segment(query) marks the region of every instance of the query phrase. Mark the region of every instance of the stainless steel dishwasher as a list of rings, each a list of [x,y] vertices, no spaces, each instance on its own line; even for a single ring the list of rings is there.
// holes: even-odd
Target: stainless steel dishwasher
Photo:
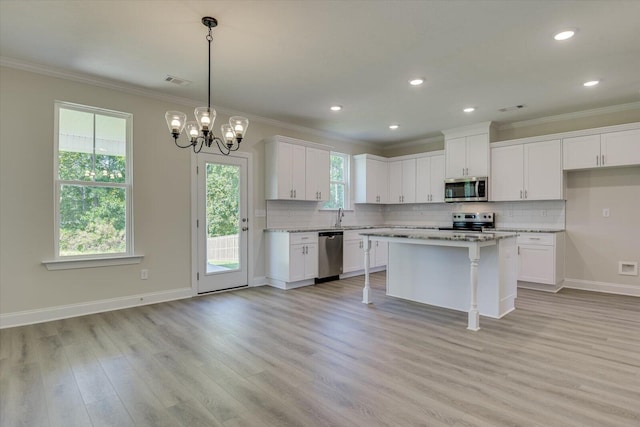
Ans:
[[[315,282],[320,282],[335,279],[342,273],[343,267],[343,231],[325,231],[318,234],[319,238],[318,251],[319,256],[318,263],[318,278]]]

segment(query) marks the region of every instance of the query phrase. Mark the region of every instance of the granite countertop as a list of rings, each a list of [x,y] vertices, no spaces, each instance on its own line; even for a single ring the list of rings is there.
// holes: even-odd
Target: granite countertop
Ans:
[[[427,231],[416,232],[412,231],[408,232],[395,231],[389,232],[365,232],[360,234],[364,236],[383,237],[391,237],[412,239],[433,240],[461,241],[470,242],[481,242],[498,240],[511,237],[516,237],[518,233],[504,232],[484,232],[478,233],[437,230]]]
[[[311,227],[273,228],[268,228],[263,231],[268,232],[287,232],[291,233],[302,232],[313,232],[336,231],[364,230],[377,229],[413,229],[434,230],[438,230],[438,227],[434,226],[404,226],[382,225],[366,225],[362,226],[353,226],[331,227]]]
[[[542,229],[520,228],[498,227],[497,228],[488,230],[489,232],[494,231],[505,232],[538,233],[557,233],[564,232],[564,229]]]

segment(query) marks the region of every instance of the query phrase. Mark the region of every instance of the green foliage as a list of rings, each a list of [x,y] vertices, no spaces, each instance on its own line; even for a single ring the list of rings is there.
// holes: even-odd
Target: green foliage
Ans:
[[[344,194],[345,170],[346,166],[344,157],[340,155],[334,155],[332,152],[330,159],[330,178],[331,182],[330,187],[330,193],[329,200],[324,203],[323,208],[328,209],[333,209],[344,208]]]
[[[239,230],[239,170],[238,166],[217,164],[207,164],[206,173],[206,207],[207,229],[207,237],[214,237],[237,234]]]
[[[125,229],[126,225],[126,190],[121,187],[110,187],[92,186],[91,182],[114,182],[121,183],[125,181],[125,160],[123,156],[94,155],[86,153],[61,151],[59,155],[58,171],[61,180],[76,181],[86,181],[86,185],[71,185],[63,184],[60,189],[59,217],[60,221],[60,255],[68,255],[106,253],[118,253],[126,251]],[[95,176],[90,174],[95,171]]]

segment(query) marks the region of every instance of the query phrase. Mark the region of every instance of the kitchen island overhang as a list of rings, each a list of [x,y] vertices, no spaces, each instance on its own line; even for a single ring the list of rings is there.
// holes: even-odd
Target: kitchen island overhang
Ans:
[[[373,303],[369,277],[369,253],[372,241],[383,241],[389,243],[386,293],[391,296],[441,307],[468,312],[468,329],[475,331],[479,330],[479,315],[499,318],[514,310],[517,291],[517,256],[516,233],[504,232],[478,233],[463,233],[452,231],[430,231],[405,230],[388,232],[363,232],[365,267],[365,285],[363,291],[363,303]]]

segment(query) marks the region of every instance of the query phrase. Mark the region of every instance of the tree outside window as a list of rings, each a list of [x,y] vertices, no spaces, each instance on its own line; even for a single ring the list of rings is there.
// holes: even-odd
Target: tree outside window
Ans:
[[[349,202],[349,155],[343,153],[331,152],[330,161],[330,193],[329,200],[323,204],[323,209],[338,209],[340,208],[347,209]]]

